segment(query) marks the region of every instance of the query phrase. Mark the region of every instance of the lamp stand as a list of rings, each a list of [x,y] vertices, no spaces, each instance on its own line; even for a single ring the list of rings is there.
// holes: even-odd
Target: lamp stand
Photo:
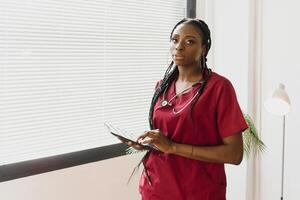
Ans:
[[[284,163],[285,147],[285,115],[283,115],[283,137],[282,152],[282,166],[281,181],[281,200],[283,200],[284,184]]]

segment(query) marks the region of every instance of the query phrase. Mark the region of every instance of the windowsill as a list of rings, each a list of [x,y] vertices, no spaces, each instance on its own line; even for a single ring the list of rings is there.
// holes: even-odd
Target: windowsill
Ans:
[[[20,178],[29,176],[48,172],[52,171],[66,168],[103,160],[125,155],[125,151],[127,147],[124,143],[117,144],[96,148],[75,152],[54,156],[32,160],[16,163],[0,166],[0,182],[2,182]]]

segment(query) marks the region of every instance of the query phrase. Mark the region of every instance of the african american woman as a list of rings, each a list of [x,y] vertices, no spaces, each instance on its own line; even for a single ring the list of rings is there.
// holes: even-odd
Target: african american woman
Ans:
[[[210,30],[204,21],[197,19],[183,19],[174,26],[170,38],[170,50],[173,60],[166,71],[164,77],[157,84],[150,108],[149,116],[150,130],[141,135],[138,141],[144,144],[151,144],[158,150],[148,151],[143,159],[144,168],[140,180],[139,189],[143,200],[226,200],[226,177],[224,167],[225,163],[237,165],[243,160],[243,145],[242,132],[248,128],[238,103],[234,88],[229,80],[208,68],[206,62],[207,55],[211,46]],[[140,150],[142,146],[126,143],[134,148]]]

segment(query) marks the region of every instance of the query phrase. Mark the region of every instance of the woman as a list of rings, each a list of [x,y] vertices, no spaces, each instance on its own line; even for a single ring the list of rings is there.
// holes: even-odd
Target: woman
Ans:
[[[224,168],[224,162],[237,165],[242,161],[243,153],[242,131],[248,128],[238,103],[234,89],[230,81],[207,68],[206,57],[211,45],[210,30],[204,21],[196,19],[184,19],[177,23],[171,33],[170,39],[171,45],[170,50],[173,60],[166,72],[164,78],[157,83],[150,110],[149,119],[151,129],[140,136],[139,142],[152,145],[158,150],[149,151],[143,159],[144,169],[140,181],[140,191],[143,200],[226,200],[226,178]],[[141,150],[141,145],[127,144]]]

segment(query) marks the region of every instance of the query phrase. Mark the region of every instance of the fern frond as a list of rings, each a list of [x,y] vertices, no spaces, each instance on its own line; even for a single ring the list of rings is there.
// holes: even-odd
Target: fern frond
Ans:
[[[244,151],[246,155],[246,156],[248,159],[250,155],[252,152],[255,157],[258,153],[263,153],[266,148],[265,144],[263,142],[260,138],[256,128],[255,127],[255,126],[252,119],[251,118],[248,114],[243,113],[245,119],[249,127],[244,131],[243,132]]]

